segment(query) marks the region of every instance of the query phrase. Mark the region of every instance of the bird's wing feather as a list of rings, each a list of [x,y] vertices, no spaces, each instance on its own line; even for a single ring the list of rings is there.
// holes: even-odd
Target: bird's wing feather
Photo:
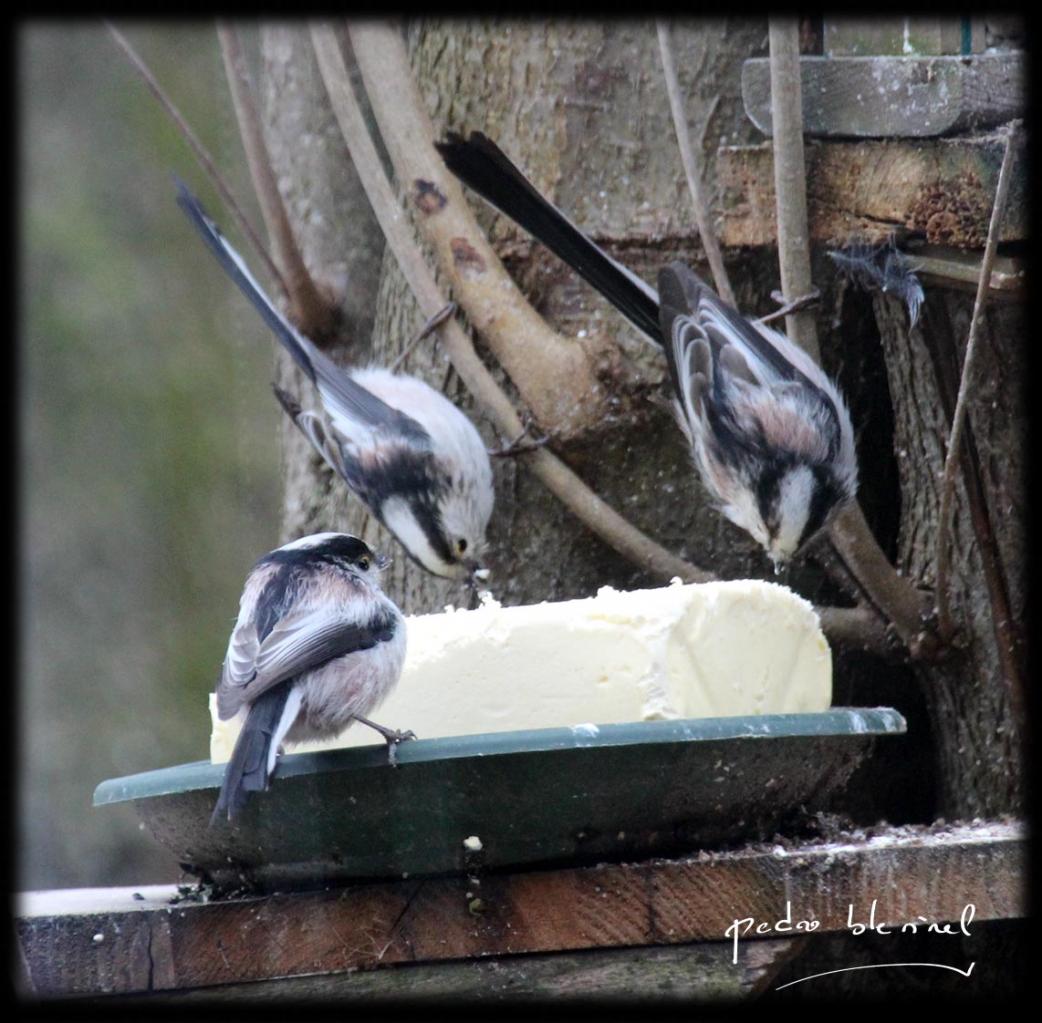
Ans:
[[[408,438],[411,443],[430,446],[429,434],[414,418],[384,401],[352,379],[351,375],[322,353],[316,349],[313,357],[317,378],[317,386],[324,406],[333,424],[346,433],[350,433],[352,423],[358,423],[370,429],[384,432],[392,436]]]
[[[347,479],[347,471],[343,457],[343,452],[340,445],[330,438],[326,423],[320,415],[312,411],[304,411],[294,421],[309,440],[314,448],[332,470],[343,478]]]
[[[712,391],[713,371],[704,334],[690,317],[679,314],[673,317],[667,334],[664,326],[663,333],[669,342],[665,348],[669,368],[674,386],[674,392],[684,416],[690,424],[702,418],[705,412],[704,403],[708,394]]]
[[[664,305],[668,294],[672,307],[687,312],[698,325],[711,345],[715,363],[719,360],[724,349],[733,346],[757,381],[763,383],[801,378],[802,374],[794,363],[789,349],[796,347],[781,334],[760,329],[726,303],[696,274],[682,262],[674,261],[660,272],[659,285]]]
[[[330,432],[322,415],[310,410],[304,411],[297,401],[287,392],[273,384],[273,390],[283,409],[331,469],[343,478],[348,479],[340,444],[331,439]]]
[[[324,607],[287,616],[278,621],[262,642],[258,644],[252,662],[252,673],[242,681],[235,681],[245,677],[240,664],[237,676],[233,677],[226,664],[220,687],[244,687],[241,696],[253,702],[258,696],[279,683],[348,653],[369,649],[391,638],[396,624],[390,615],[377,613],[368,623],[360,624],[337,609]]]
[[[259,646],[256,628],[252,622],[237,623],[230,638],[224,664],[221,684],[240,687],[248,684],[255,677],[256,671],[255,667]]]
[[[842,419],[836,389],[810,358],[781,334],[747,320],[724,303],[688,266],[676,261],[660,271],[659,286],[662,305],[662,331],[674,342],[667,352],[676,393],[684,398],[698,391],[696,374],[707,375],[706,400],[713,400],[718,410],[728,409],[724,419],[714,419],[715,429],[726,429],[731,440],[730,421],[738,428],[733,437],[740,437],[748,427],[758,424],[766,439],[784,449],[821,458],[830,457],[841,442]],[[683,355],[697,344],[708,343],[712,357],[712,375],[684,360]],[[815,425],[807,422],[808,411],[819,420]],[[826,437],[827,447],[822,450],[821,439]]]

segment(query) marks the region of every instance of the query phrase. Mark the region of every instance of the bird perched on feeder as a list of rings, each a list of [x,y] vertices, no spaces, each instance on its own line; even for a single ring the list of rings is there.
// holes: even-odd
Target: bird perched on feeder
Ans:
[[[323,406],[321,411],[304,410],[287,392],[274,388],[281,405],[327,463],[403,546],[411,559],[435,575],[475,582],[489,575],[478,559],[486,545],[485,535],[494,500],[491,465],[486,447],[471,420],[443,395],[416,377],[377,367],[342,369],[280,313],[248,270],[244,262],[184,184],[178,181],[178,202],[232,280],[247,297],[297,364],[316,386]]]
[[[690,444],[698,474],[722,513],[761,544],[777,568],[790,558],[857,492],[857,467],[852,423],[839,389],[811,358],[781,333],[741,316],[685,265],[676,261],[660,271],[658,292],[607,254],[543,196],[491,140],[476,131],[466,139],[455,133],[436,145],[450,171],[572,267],[650,339],[664,348],[674,391],[676,417]]]
[[[377,575],[389,562],[353,535],[321,532],[295,540],[261,557],[247,577],[216,691],[218,713],[222,721],[240,715],[242,726],[229,761],[211,823],[226,815],[231,820],[239,815],[252,792],[267,790],[281,745],[337,736],[356,720],[377,730],[386,739],[392,764],[395,744],[414,735],[375,724],[365,717],[381,703],[399,680],[406,648],[405,621],[397,606],[382,592]]]

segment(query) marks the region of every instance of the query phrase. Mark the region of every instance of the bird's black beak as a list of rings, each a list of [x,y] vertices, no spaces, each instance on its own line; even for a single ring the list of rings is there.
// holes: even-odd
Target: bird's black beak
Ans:
[[[475,560],[470,560],[463,563],[468,573],[464,578],[464,586],[469,595],[468,602],[468,609],[473,610],[480,605],[480,595],[479,588],[485,584],[491,572]]]
[[[377,570],[382,571],[390,565],[392,560],[390,556],[378,553],[374,553],[374,564]]]

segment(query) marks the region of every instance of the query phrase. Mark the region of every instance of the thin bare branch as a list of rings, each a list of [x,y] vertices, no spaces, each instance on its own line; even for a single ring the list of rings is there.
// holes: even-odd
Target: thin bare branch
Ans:
[[[223,200],[241,230],[267,268],[277,287],[286,293],[285,281],[257,232],[244,213],[207,150],[198,138],[148,67],[126,38],[110,23],[106,23],[109,32],[152,93],[173,121]]]
[[[312,26],[311,35],[322,76],[356,170],[404,276],[425,316],[435,316],[446,303],[413,236],[404,212],[391,187],[365,124],[350,82],[335,33],[328,27]],[[524,455],[534,474],[599,537],[633,563],[662,579],[678,576],[688,582],[708,581],[712,576],[655,543],[603,501],[552,453],[541,447]],[[521,433],[525,426],[509,399],[475,353],[471,340],[454,318],[442,324],[442,344],[465,385],[502,434],[513,437]]]
[[[788,301],[813,291],[810,263],[800,70],[798,20],[794,17],[771,17],[769,23],[772,125],[777,217],[777,231],[782,290]],[[814,314],[804,311],[791,313],[786,319],[787,336],[820,363],[820,352]]]
[[[687,121],[674,62],[671,40],[668,25],[661,20],[656,22],[658,39],[667,92],[681,157],[688,185],[694,215],[718,293],[729,305],[736,306],[736,301],[709,214],[688,131]]]
[[[1009,126],[996,191],[969,330],[967,344],[942,477],[936,548],[936,600],[938,631],[944,641],[950,640],[954,630],[951,616],[949,587],[951,530],[949,524],[956,477],[960,462],[963,434],[967,412],[967,399],[972,382],[978,345],[979,327],[987,298],[1002,217],[1004,212],[1011,178],[1014,145],[1020,124],[1016,121]]]
[[[830,528],[830,538],[843,561],[856,580],[868,602],[889,621],[914,658],[931,658],[937,654],[937,641],[929,626],[932,597],[916,588],[909,579],[899,574],[886,558],[870,530],[859,505],[852,501],[836,516]]]
[[[277,262],[281,268],[290,317],[303,333],[319,343],[332,337],[337,321],[337,303],[320,289],[308,271],[294,236],[274,174],[235,30],[225,23],[218,22],[217,31],[234,108],[251,176]]]
[[[772,126],[774,148],[779,260],[784,294],[790,296],[804,295],[813,290],[810,272],[809,232],[807,215],[798,29],[795,18],[771,18],[769,24],[771,59]],[[933,652],[932,638],[925,627],[929,607],[923,595],[889,563],[871,532],[859,506],[853,501],[836,516],[829,531],[833,543],[870,603],[884,615],[914,656],[927,656]],[[787,317],[787,333],[820,363],[820,355],[813,313],[805,310]]]
[[[416,346],[423,340],[438,329],[447,319],[455,314],[458,309],[457,303],[450,301],[433,316],[429,317],[413,337],[402,350],[391,365],[390,370],[394,372],[402,365]]]
[[[886,625],[882,618],[870,608],[864,607],[847,608],[827,607],[816,607],[822,630],[831,643],[842,646],[849,650],[860,650],[878,655],[888,660],[901,661],[906,659],[907,654],[902,645],[887,634]]]
[[[795,312],[805,309],[819,302],[822,294],[816,289],[810,293],[795,299],[790,302],[786,302],[783,293],[776,291],[771,292],[771,297],[780,304],[780,308],[773,312],[757,318],[756,322],[766,325],[778,319],[784,318]]]

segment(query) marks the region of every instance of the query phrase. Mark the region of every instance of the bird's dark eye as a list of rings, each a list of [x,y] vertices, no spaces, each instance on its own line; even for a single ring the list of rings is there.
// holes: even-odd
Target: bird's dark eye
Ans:
[[[468,545],[466,539],[460,538],[457,542],[456,546],[459,554],[461,555],[465,553],[467,549]]]
[[[363,556],[358,559],[357,564],[359,568],[363,571],[367,571],[370,566],[370,560],[367,556]]]

